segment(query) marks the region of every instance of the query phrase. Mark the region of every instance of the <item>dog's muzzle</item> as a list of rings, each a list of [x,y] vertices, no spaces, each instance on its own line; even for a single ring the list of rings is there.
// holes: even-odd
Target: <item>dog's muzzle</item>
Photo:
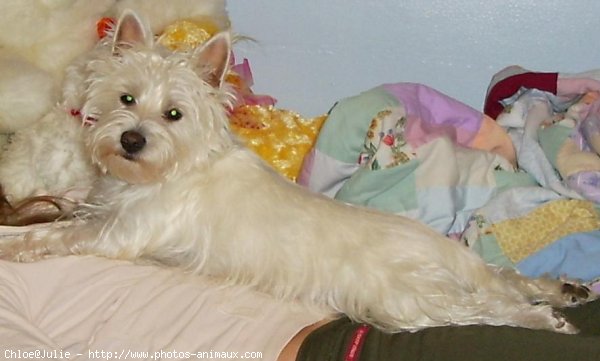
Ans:
[[[120,141],[122,147],[128,155],[132,155],[137,153],[143,149],[146,144],[146,138],[142,134],[137,131],[129,130],[131,131],[126,131],[122,133]]]

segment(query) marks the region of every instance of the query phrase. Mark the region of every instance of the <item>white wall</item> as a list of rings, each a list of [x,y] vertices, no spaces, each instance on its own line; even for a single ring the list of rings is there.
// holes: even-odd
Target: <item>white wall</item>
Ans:
[[[236,56],[249,58],[255,77],[255,91],[272,95],[279,99],[278,105],[310,116],[325,113],[337,99],[355,94],[381,83],[408,81],[428,84],[480,110],[488,82],[494,73],[507,65],[518,64],[533,70],[575,72],[600,67],[600,42],[595,38],[600,29],[600,1],[594,0],[366,0],[227,0],[234,31],[257,39],[258,43],[244,43],[236,45]]]

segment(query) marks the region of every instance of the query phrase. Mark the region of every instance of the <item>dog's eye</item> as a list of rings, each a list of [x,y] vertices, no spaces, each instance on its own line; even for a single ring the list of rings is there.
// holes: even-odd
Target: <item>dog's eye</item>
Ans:
[[[136,102],[136,100],[132,95],[128,94],[123,94],[120,98],[120,100],[122,104],[127,106],[134,105]]]
[[[183,115],[180,110],[176,108],[171,108],[173,109],[170,109],[164,113],[164,118],[170,121],[176,121],[180,120],[183,116]]]

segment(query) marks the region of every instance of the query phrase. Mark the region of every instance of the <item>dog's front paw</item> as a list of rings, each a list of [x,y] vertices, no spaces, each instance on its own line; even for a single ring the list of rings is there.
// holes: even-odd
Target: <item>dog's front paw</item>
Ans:
[[[0,243],[0,259],[15,262],[32,262],[40,260],[44,258],[49,254],[48,248],[39,240],[43,238],[42,234],[32,231],[20,235],[11,237],[7,239],[3,239]]]
[[[17,262],[33,262],[39,260],[44,257],[44,253],[37,250],[31,249],[27,249],[26,245],[22,244],[22,242],[11,242],[11,243],[2,245],[0,249],[0,259],[8,261]]]
[[[44,259],[50,253],[37,250],[20,250],[22,251],[2,253],[1,254],[0,258],[10,261],[14,262],[25,263],[29,263],[38,261]]]
[[[0,237],[0,259],[2,260],[13,261],[15,258],[17,251],[18,253],[19,244],[24,241],[24,234],[6,236]]]

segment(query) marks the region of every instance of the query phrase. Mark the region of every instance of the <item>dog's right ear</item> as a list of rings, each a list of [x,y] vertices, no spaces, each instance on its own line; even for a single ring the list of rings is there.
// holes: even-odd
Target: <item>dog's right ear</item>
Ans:
[[[113,41],[112,50],[113,54],[117,55],[120,53],[119,49],[126,49],[131,48],[137,45],[143,45],[151,48],[153,41],[153,34],[148,25],[138,17],[138,15],[133,11],[128,9],[123,11],[116,26]]]
[[[192,57],[196,69],[207,82],[207,83],[216,88],[220,88],[225,78],[229,66],[231,51],[231,35],[226,31],[215,35],[205,43],[195,50]]]

